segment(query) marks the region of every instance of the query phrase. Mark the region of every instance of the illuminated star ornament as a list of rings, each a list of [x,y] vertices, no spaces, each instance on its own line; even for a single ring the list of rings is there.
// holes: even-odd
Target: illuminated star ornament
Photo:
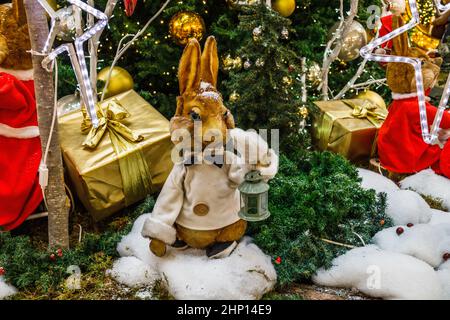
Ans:
[[[76,37],[74,42],[76,51],[76,57],[73,56],[73,44],[63,44],[49,53],[57,34],[60,30],[60,19],[58,13],[53,10],[46,0],[38,0],[41,5],[51,17],[51,25],[49,34],[43,49],[43,53],[48,53],[48,57],[43,61],[46,65],[49,61],[53,61],[60,54],[66,50],[69,54],[74,69],[82,92],[83,101],[87,107],[87,110],[91,119],[92,124],[95,129],[98,125],[98,119],[95,107],[95,102],[92,85],[89,78],[83,46],[85,42],[103,30],[106,26],[108,22],[108,18],[104,13],[85,3],[79,0],[68,0],[69,3],[93,16],[99,20],[82,34]]]
[[[439,144],[438,133],[442,119],[450,94],[450,75],[445,86],[443,95],[441,98],[437,112],[430,131],[427,117],[421,63],[421,59],[403,56],[394,56],[390,55],[373,53],[374,49],[401,34],[413,28],[420,23],[419,14],[417,7],[416,0],[408,0],[412,16],[411,20],[406,24],[381,37],[374,40],[360,50],[360,55],[364,58],[371,61],[393,63],[406,63],[410,64],[414,67],[418,100],[421,127],[423,140],[428,144]],[[440,4],[440,0],[435,0],[439,9],[445,10],[450,9],[450,4],[443,6]]]

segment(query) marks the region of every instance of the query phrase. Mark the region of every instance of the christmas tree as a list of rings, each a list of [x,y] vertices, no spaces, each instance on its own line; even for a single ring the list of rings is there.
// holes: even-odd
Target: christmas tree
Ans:
[[[238,32],[252,35],[245,38],[236,54],[243,60],[243,70],[232,69],[229,78],[225,83],[228,92],[232,92],[229,104],[239,125],[245,129],[254,128],[280,129],[280,144],[284,150],[288,150],[307,146],[306,134],[301,126],[302,118],[300,110],[303,105],[301,100],[300,63],[298,55],[288,47],[291,22],[266,6],[265,2],[256,5],[243,7],[239,18],[240,22],[237,28]]]

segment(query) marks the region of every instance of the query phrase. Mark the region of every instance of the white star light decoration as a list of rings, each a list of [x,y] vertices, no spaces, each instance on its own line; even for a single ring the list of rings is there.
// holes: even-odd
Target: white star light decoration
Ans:
[[[414,67],[418,100],[419,105],[420,121],[423,140],[428,144],[439,144],[438,135],[442,118],[450,95],[450,75],[445,86],[443,95],[441,98],[436,116],[433,122],[430,133],[427,116],[424,90],[421,63],[421,59],[402,56],[394,56],[372,53],[380,45],[413,28],[420,23],[419,14],[417,8],[416,0],[408,0],[412,15],[411,19],[408,23],[401,27],[392,31],[384,36],[374,40],[360,50],[360,55],[364,58],[366,58],[371,61],[394,63],[406,63],[410,64]],[[446,10],[450,8],[450,4],[441,7]],[[434,1],[439,2],[438,9],[440,4],[440,0],[436,0]]]
[[[65,51],[68,52],[75,71],[79,65],[80,71],[77,75],[77,81],[79,82],[82,93],[83,99],[86,105],[93,126],[98,127],[98,118],[96,113],[94,95],[87,68],[83,45],[84,43],[106,27],[108,20],[107,16],[102,12],[79,0],[68,0],[69,3],[92,15],[98,19],[97,23],[88,29],[80,36],[75,38],[74,44],[75,42],[76,53],[78,60],[73,55],[73,44],[64,44],[49,53],[48,52],[52,46],[56,36],[59,31],[59,18],[56,13],[51,7],[46,0],[38,0],[41,5],[51,17],[51,26],[49,34],[43,49],[43,53],[48,53],[48,56],[44,62],[53,61],[60,54]]]

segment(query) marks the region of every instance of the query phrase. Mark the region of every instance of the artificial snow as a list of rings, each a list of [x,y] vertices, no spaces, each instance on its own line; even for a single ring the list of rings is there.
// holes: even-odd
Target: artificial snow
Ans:
[[[411,223],[415,224],[422,223],[427,223],[430,221],[432,214],[432,210],[425,200],[417,193],[409,190],[398,190],[387,193],[387,201],[386,214],[392,218],[394,224],[398,225]]]
[[[400,185],[402,189],[411,189],[423,195],[429,196],[438,200],[442,200],[442,205],[446,210],[450,211],[450,179],[440,175],[438,175],[431,169],[427,169],[415,174],[410,176],[401,181]]]
[[[432,214],[431,208],[421,196],[415,192],[408,190],[402,190],[391,180],[377,173],[364,169],[358,168],[358,174],[362,179],[361,186],[365,189],[374,190],[378,193],[386,193],[387,199],[387,203],[386,214],[393,219],[394,224],[398,225],[410,223],[428,223]]]
[[[442,258],[443,254],[450,251],[450,224],[440,224],[436,225],[420,224],[411,227],[401,226],[404,231],[402,234],[398,235],[396,231],[397,227],[387,228],[377,233],[373,239],[373,243],[383,250],[406,254],[417,258],[427,263],[433,267],[437,267],[444,262]]]
[[[403,189],[413,189],[417,191],[399,189],[393,182],[379,174],[359,168],[359,174],[362,179],[361,187],[387,193],[387,208],[386,212],[393,220],[395,226],[382,230],[374,236],[370,245],[353,249],[333,260],[333,265],[329,270],[322,269],[313,277],[313,281],[320,285],[355,288],[370,296],[388,299],[450,299],[450,261],[444,262],[443,257],[445,253],[450,253],[450,213],[430,208],[426,201],[416,192],[436,198],[443,199],[444,204],[448,209],[450,202],[450,187],[448,179],[438,176],[430,170],[423,171],[402,181],[401,185]],[[403,228],[403,233],[396,233],[398,227]],[[408,227],[408,222],[413,224]]]
[[[276,282],[276,273],[269,256],[265,255],[248,237],[243,238],[235,250],[229,257],[221,259],[210,259],[206,257],[204,250],[190,249],[181,251],[168,247],[166,255],[161,258],[154,256],[149,249],[149,240],[141,236],[142,227],[148,213],[139,217],[136,221],[131,232],[118,244],[117,249],[122,258],[117,260],[108,274],[120,283],[133,288],[153,286],[158,279],[164,285],[172,296],[177,299],[259,299],[265,293],[273,289]]]
[[[369,296],[387,299],[418,299],[422,300],[429,299],[443,299],[447,297],[438,274],[431,266],[424,262],[408,255],[383,250],[374,245],[353,249],[333,260],[333,266],[328,270],[320,269],[312,279],[316,284],[337,287],[356,288]]]
[[[372,189],[379,193],[381,192],[388,193],[399,190],[399,187],[391,180],[383,176],[372,171],[366,169],[358,168],[358,175],[362,180],[361,184],[362,188],[367,189]]]
[[[444,297],[446,300],[450,300],[450,260],[448,260],[448,261],[442,264],[437,271],[438,277],[443,285],[443,291]]]
[[[11,296],[17,293],[17,289],[11,285],[7,284],[2,276],[0,276],[0,300],[2,300]]]
[[[430,225],[434,225],[448,223],[450,224],[450,213],[445,211],[434,209],[432,209],[432,216],[430,221],[429,222]]]

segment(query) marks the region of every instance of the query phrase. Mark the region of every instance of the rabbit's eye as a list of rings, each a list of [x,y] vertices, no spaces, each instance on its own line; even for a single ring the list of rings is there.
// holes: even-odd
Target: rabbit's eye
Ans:
[[[224,112],[223,115],[224,118],[227,118],[229,114],[229,111],[228,110]]]
[[[196,112],[194,111],[190,111],[190,113],[189,113],[192,120],[197,121],[201,120],[201,119],[200,115]]]

